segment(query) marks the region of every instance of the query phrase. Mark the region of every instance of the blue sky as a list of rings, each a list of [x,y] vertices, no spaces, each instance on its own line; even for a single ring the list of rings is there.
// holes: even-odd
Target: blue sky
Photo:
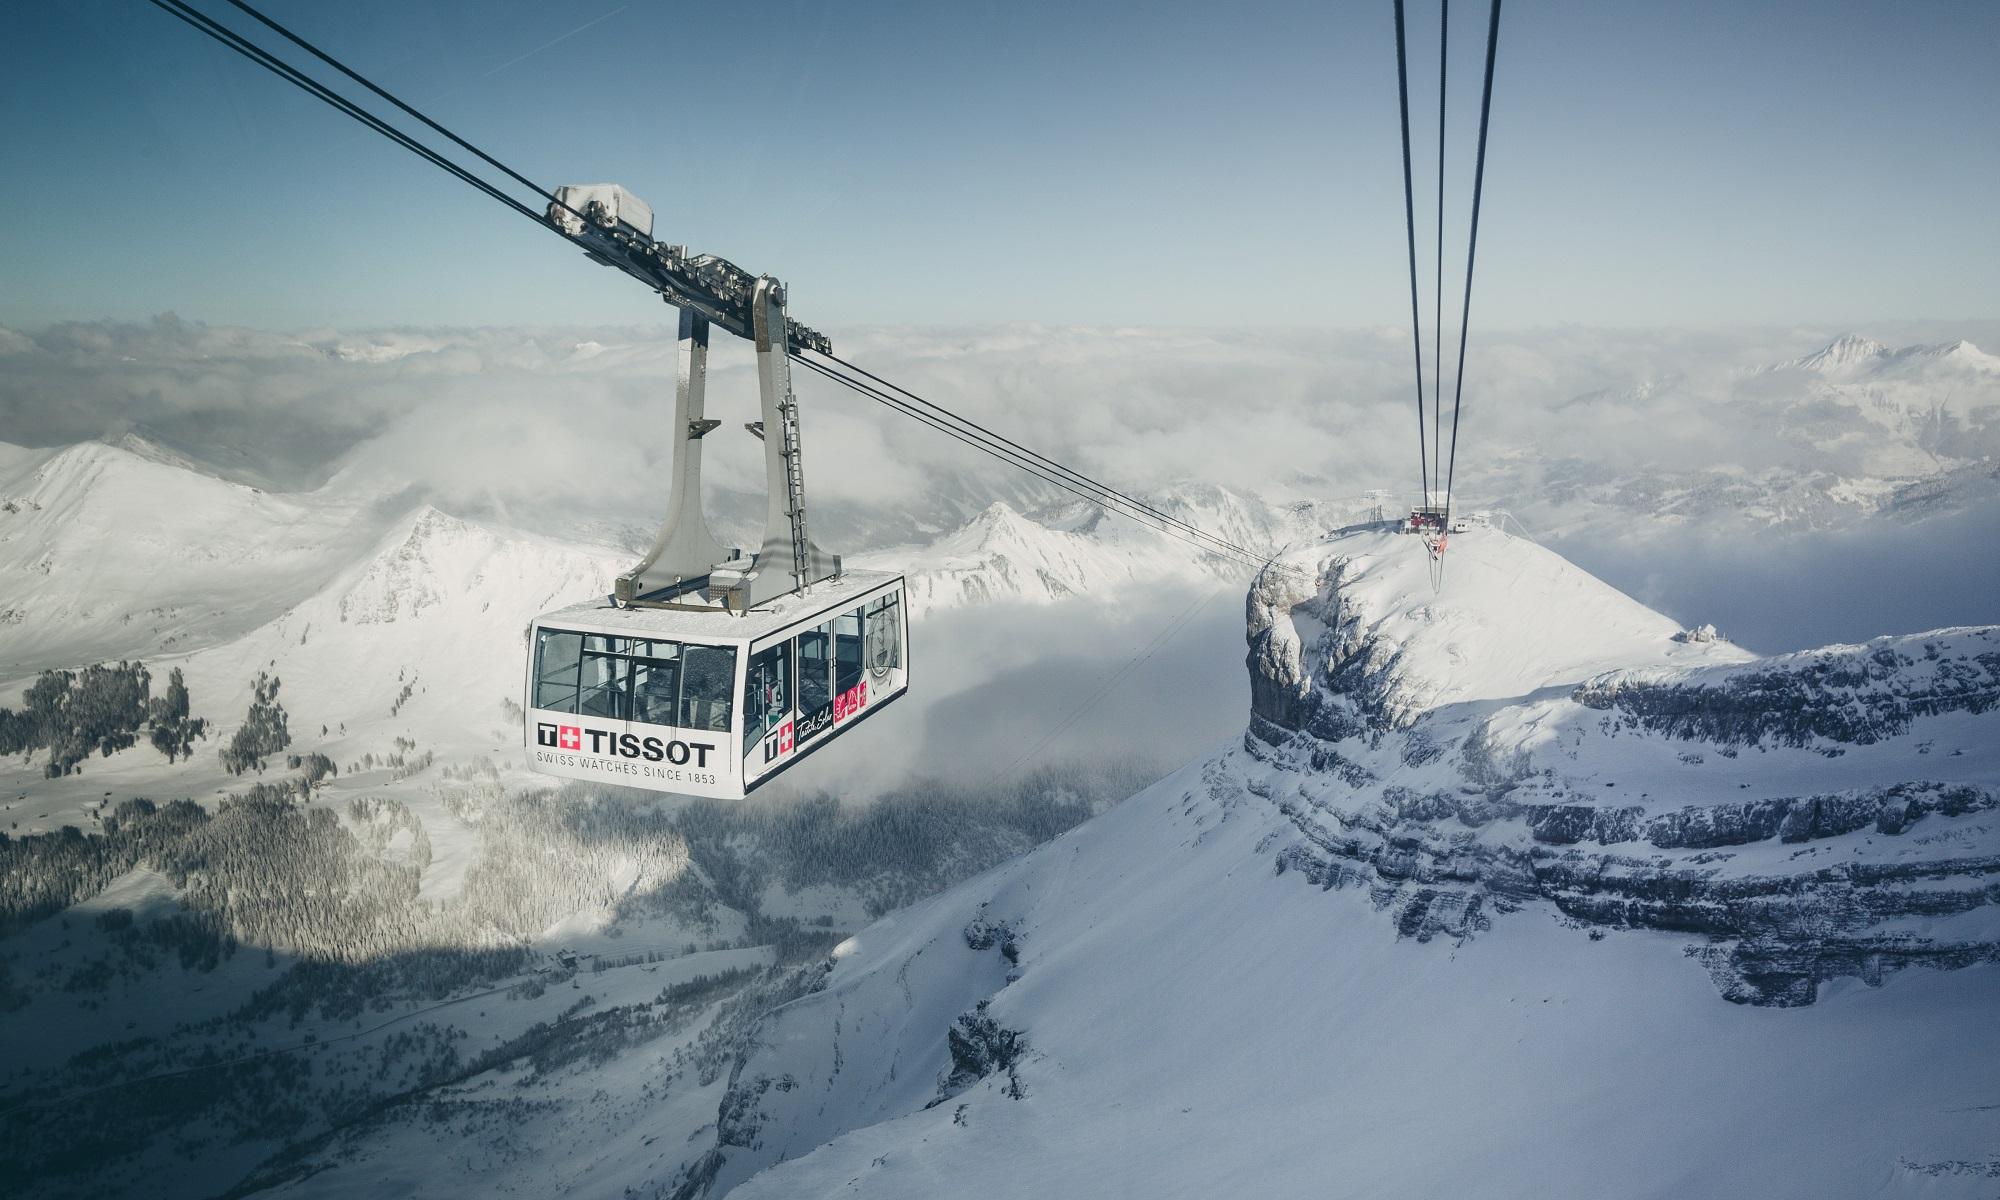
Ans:
[[[1407,319],[1390,3],[670,4],[269,0],[269,11],[541,182],[622,181],[655,205],[660,235],[787,279],[799,318],[831,330],[853,324],[1392,325]],[[2000,316],[1999,5],[1988,3],[1624,3],[1512,0],[1503,27],[1475,322],[1490,326],[1817,323]],[[15,209],[0,233],[0,324],[157,314],[270,327],[659,322],[659,302],[486,199],[224,51],[140,0],[17,7],[0,59],[9,134],[0,150]],[[1451,231],[1462,237],[1484,5],[1457,5]],[[1419,129],[1433,122],[1435,3],[1411,0]]]

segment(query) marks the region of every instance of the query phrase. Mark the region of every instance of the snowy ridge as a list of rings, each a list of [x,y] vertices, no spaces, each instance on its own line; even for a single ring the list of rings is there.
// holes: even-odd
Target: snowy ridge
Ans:
[[[628,564],[620,551],[571,547],[542,538],[462,520],[426,505],[393,526],[374,551],[318,593],[244,637],[199,652],[184,661],[190,688],[215,699],[218,713],[238,712],[247,703],[249,676],[264,669],[284,680],[284,701],[299,727],[347,724],[356,734],[367,724],[394,722],[425,745],[486,744],[509,722],[503,704],[519,694],[527,625],[537,614],[594,595],[607,594],[616,572]]]
[[[1774,366],[1771,370],[1799,370],[1848,379],[1872,374],[1921,372],[1929,370],[1952,370],[2000,374],[2000,358],[1986,353],[1969,340],[1961,339],[1945,343],[1909,345],[1893,349],[1882,342],[1853,333],[1845,333],[1812,354]]]
[[[374,535],[374,523],[365,508],[325,496],[279,496],[220,480],[163,458],[92,441],[44,455],[22,454],[0,482],[0,571],[10,582],[0,610],[0,676],[11,679],[43,667],[149,654],[242,632],[316,590]]]
[[[1889,348],[1881,342],[1853,333],[1841,335],[1822,349],[1783,365],[1785,367],[1827,374],[1845,373],[1878,365],[1890,355]]]
[[[1544,548],[1488,528],[1454,537],[1447,561],[1448,587],[1434,593],[1422,554],[1412,554],[1413,539],[1392,532],[1368,532],[1341,537],[1325,551],[1302,551],[1287,558],[1288,570],[1268,572],[1251,595],[1252,621],[1270,626],[1252,682],[1256,702],[1290,725],[1307,728],[1317,719],[1333,734],[1353,724],[1406,727],[1431,710],[1453,703],[1521,696],[1636,661],[1686,662],[1741,661],[1750,655],[1726,642],[1678,641],[1679,625],[1608,587]],[[1332,676],[1330,688],[1314,689],[1300,657],[1300,639],[1321,641]],[[1326,708],[1314,718],[1299,710],[1301,706]],[[1319,603],[1320,592],[1339,598],[1332,604]]]
[[[739,1197],[1234,1194],[1248,1178],[1269,1195],[1455,1196],[1541,1196],[1555,1177],[1579,1193],[1666,1197],[1700,1188],[1773,1197],[1847,1194],[1860,1178],[1885,1195],[1984,1196],[1990,1188],[1989,1068],[1977,1062],[2000,991],[1999,628],[1949,630],[1766,660],[1693,636],[1521,540],[1483,529],[1453,539],[1443,596],[1430,594],[1417,539],[1360,532],[1288,556],[1314,585],[1271,570],[1253,588],[1248,625],[1254,693],[1250,735],[1024,858],[866,929],[843,946],[812,993],[771,1015],[721,1109],[717,1150],[688,1182]]]
[[[1131,587],[1242,577],[1248,568],[1236,560],[1202,549],[1149,524],[1079,502],[1026,514],[1004,502],[994,502],[956,531],[927,546],[899,548],[854,556],[856,566],[906,572],[917,612],[1003,601],[1044,604],[1084,595],[1111,601]],[[1373,498],[1307,502],[1278,507],[1213,484],[1187,483],[1150,502],[1162,512],[1258,554],[1313,536],[1329,525],[1364,519],[1378,504]]]
[[[1200,556],[1182,543],[1146,529],[1115,539],[1050,527],[1023,516],[1005,503],[995,502],[959,530],[928,547],[912,547],[855,556],[856,567],[906,572],[911,602],[919,612],[1006,600],[1045,604],[1085,594],[1107,597],[1132,584],[1169,579],[1192,579],[1204,574]]]

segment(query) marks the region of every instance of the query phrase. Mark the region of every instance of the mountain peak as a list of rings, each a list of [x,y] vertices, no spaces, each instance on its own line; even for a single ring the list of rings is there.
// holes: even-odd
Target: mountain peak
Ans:
[[[1965,338],[1933,345],[1911,347],[1898,353],[1898,357],[1945,364],[1953,367],[2000,374],[2000,358],[1982,351],[1977,345]]]
[[[1740,661],[1750,656],[1727,642],[1684,640],[1683,627],[1532,542],[1490,527],[1453,535],[1444,558],[1443,588],[1431,587],[1427,551],[1419,538],[1376,530],[1342,535],[1288,555],[1261,576],[1251,593],[1249,615],[1254,719],[1338,740],[1359,728],[1404,728],[1432,710],[1456,703],[1521,697],[1552,686],[1571,685],[1613,668],[1681,662]]]
[[[1889,348],[1881,342],[1849,331],[1840,335],[1822,349],[1785,365],[1800,369],[1826,373],[1842,372],[1876,363],[1889,356]]]

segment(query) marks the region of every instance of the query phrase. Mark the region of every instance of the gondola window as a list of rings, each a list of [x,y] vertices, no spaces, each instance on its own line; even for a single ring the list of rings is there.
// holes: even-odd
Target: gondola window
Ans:
[[[802,633],[797,637],[799,706],[802,715],[809,716],[823,707],[830,707],[832,702],[830,670],[831,627],[831,623]]]
[[[735,648],[544,630],[538,636],[534,699],[538,709],[693,729],[727,731],[733,714]]]
[[[782,643],[763,650],[751,658],[746,680],[746,747],[754,747],[756,740],[781,722],[790,710],[791,697],[790,676],[790,643]]]
[[[556,630],[541,630],[537,651],[537,666],[534,704],[537,708],[566,713],[576,713],[582,634]]]
[[[838,696],[858,686],[863,676],[863,609],[858,609],[837,616],[833,622],[835,633],[836,678],[834,692]]]
[[[735,669],[735,648],[729,647],[690,645],[683,648],[684,666],[682,673],[681,718],[678,724],[681,728],[723,731],[730,729]]]

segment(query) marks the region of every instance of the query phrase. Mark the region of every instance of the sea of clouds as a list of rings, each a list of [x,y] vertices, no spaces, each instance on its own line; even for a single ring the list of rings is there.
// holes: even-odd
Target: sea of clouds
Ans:
[[[1462,505],[1499,507],[1588,568],[1682,620],[1715,622],[1758,650],[1781,650],[1932,625],[1998,620],[1996,571],[1976,540],[1997,514],[1989,492],[1949,504],[1925,521],[1841,508],[1762,526],[1731,521],[1727,506],[1668,518],[1650,507],[1653,492],[1751,481],[1819,496],[1838,480],[1866,477],[1892,436],[1865,424],[1832,428],[1814,376],[1768,368],[1809,355],[1843,331],[1815,328],[1671,330],[1565,328],[1482,335],[1469,349],[1456,480]],[[281,332],[211,326],[164,315],[145,322],[73,322],[0,336],[0,438],[40,447],[134,434],[225,475],[277,490],[352,489],[402,496],[531,528],[637,538],[663,502],[676,348],[671,328],[310,330]],[[873,328],[836,332],[841,355],[1120,488],[1162,496],[1187,479],[1219,483],[1275,502],[1388,490],[1392,506],[1416,495],[1419,461],[1408,330],[1162,330],[1011,325],[971,329]],[[997,497],[1028,507],[1061,494],[801,370],[809,487],[823,543],[853,550],[934,536]],[[741,424],[756,417],[754,364],[747,347],[719,338],[712,355],[707,411],[725,423],[705,451],[719,534],[740,541],[761,517],[762,455]],[[1934,469],[1988,461],[2000,447],[2000,377],[1943,378],[1936,400],[1959,415]],[[1861,331],[1894,345],[1972,339],[2000,348],[2000,321],[1918,322]]]

